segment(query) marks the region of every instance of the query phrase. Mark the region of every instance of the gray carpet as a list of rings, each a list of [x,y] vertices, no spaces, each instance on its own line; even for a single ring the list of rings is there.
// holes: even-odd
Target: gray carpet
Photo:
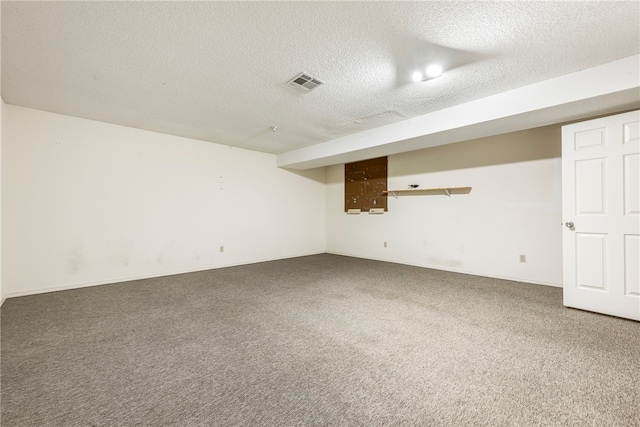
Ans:
[[[582,426],[640,426],[640,323],[562,307],[562,289],[518,283],[332,255],[307,257],[11,299],[1,308],[1,397],[3,426],[461,426],[569,425]]]

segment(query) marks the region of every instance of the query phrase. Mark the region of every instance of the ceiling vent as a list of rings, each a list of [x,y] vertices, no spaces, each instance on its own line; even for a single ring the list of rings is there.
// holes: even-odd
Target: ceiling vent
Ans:
[[[306,93],[314,89],[320,85],[325,83],[324,82],[303,72],[296,76],[286,83],[289,85],[299,91]]]

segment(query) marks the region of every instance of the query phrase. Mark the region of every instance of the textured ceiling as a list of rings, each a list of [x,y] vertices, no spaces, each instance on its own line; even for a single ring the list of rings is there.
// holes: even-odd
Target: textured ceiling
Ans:
[[[640,53],[640,2],[267,2],[2,2],[2,98],[6,103],[272,153],[281,153],[328,141],[627,57]],[[414,69],[432,60],[445,66],[444,76],[421,84],[409,80]],[[303,70],[327,83],[304,95],[286,85],[287,81]]]

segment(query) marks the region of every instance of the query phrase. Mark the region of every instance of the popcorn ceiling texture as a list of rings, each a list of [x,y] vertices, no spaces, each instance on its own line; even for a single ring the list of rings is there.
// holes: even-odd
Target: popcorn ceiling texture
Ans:
[[[272,153],[285,152],[420,115],[637,54],[640,50],[640,2],[59,2],[2,2],[2,97],[6,103]],[[285,82],[303,70],[327,83],[307,95],[288,88]],[[411,83],[411,73],[431,60],[441,62],[447,71],[443,77],[423,84]]]

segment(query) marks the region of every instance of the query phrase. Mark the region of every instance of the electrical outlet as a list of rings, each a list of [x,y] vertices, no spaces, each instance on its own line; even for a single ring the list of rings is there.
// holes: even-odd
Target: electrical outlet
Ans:
[[[220,246],[219,248],[219,252],[222,253],[224,252],[224,246]]]
[[[520,254],[519,257],[521,263],[525,263],[526,261],[526,255],[522,254]]]
[[[383,244],[384,248],[388,247],[387,246],[387,244],[386,240]]]

